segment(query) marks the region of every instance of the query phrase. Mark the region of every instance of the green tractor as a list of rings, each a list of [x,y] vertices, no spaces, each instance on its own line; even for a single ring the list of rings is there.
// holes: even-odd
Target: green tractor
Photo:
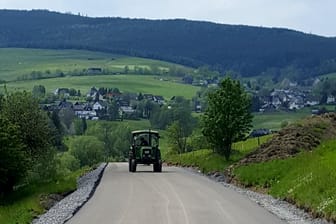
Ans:
[[[137,164],[144,164],[148,165],[153,164],[153,172],[162,172],[162,164],[161,155],[159,147],[159,139],[160,137],[158,131],[148,130],[138,130],[132,132],[132,144],[130,148],[129,155],[129,172],[136,172]]]

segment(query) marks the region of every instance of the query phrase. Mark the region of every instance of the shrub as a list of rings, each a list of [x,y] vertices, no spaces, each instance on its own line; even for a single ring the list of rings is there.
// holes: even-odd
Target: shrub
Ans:
[[[70,141],[70,151],[69,149],[70,154],[74,156],[75,158],[79,160],[80,164],[81,167],[86,166],[91,166],[102,161],[103,161],[104,155],[104,146],[103,142],[97,139],[96,137],[92,136],[77,136],[79,137],[72,138]]]

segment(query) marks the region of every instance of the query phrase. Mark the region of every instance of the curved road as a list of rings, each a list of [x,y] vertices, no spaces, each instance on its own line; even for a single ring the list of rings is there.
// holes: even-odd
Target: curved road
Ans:
[[[285,223],[276,217],[244,196],[213,181],[207,178],[176,167],[163,167],[163,173],[152,173],[152,166],[144,166],[138,165],[136,173],[128,173],[128,163],[111,163],[106,168],[101,182],[92,198],[84,205],[72,219],[67,222],[73,224],[98,224],[102,223],[119,224],[200,224],[210,223],[214,224],[218,223],[265,224]]]

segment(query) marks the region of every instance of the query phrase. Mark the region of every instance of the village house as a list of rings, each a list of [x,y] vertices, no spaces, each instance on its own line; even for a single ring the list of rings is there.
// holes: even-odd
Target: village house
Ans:
[[[306,99],[305,106],[314,106],[319,104],[319,100],[318,97],[312,96],[308,96]]]
[[[87,74],[93,75],[96,74],[100,74],[104,71],[103,70],[102,68],[91,67],[93,68],[88,68],[87,70]]]
[[[154,103],[155,101],[157,104],[162,105],[166,102],[165,101],[163,97],[164,96],[153,96]]]
[[[98,101],[94,103],[93,106],[93,110],[98,111],[96,110],[100,110],[107,109],[107,105],[106,102],[102,101]]]
[[[87,120],[92,120],[97,118],[97,113],[94,109],[93,111],[93,105],[92,105],[89,103],[82,103],[76,102],[73,107],[75,112],[75,115],[79,118],[83,118]]]
[[[334,104],[336,101],[335,102],[335,97],[331,95],[330,94],[327,98],[327,102],[325,103],[330,104]]]
[[[65,99],[63,100],[58,103],[58,108],[59,110],[64,109],[69,109],[73,110],[73,103],[70,102],[65,100]]]
[[[291,100],[288,105],[288,109],[291,110],[297,110],[303,108],[304,106],[303,102],[299,102],[299,101],[295,99],[296,100]]]
[[[154,97],[153,94],[143,94],[144,99],[151,100],[153,101]]]
[[[87,94],[87,97],[90,97],[95,98],[95,97],[98,92],[98,91],[95,87],[91,87],[91,88]]]
[[[58,88],[54,91],[54,95],[59,96],[63,95],[65,97],[69,97],[70,95],[70,90],[67,88]]]

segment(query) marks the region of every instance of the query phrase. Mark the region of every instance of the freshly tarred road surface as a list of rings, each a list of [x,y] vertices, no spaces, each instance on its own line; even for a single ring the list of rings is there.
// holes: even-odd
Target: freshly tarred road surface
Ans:
[[[230,224],[269,224],[284,223],[284,222],[244,196],[231,189],[227,188],[220,184],[200,175],[175,167],[163,167],[163,173],[152,173],[152,166],[146,166],[138,165],[136,174],[128,172],[128,163],[110,163],[106,168],[102,179],[93,196],[78,212],[68,223],[89,224],[174,224],[221,224],[225,223]]]

